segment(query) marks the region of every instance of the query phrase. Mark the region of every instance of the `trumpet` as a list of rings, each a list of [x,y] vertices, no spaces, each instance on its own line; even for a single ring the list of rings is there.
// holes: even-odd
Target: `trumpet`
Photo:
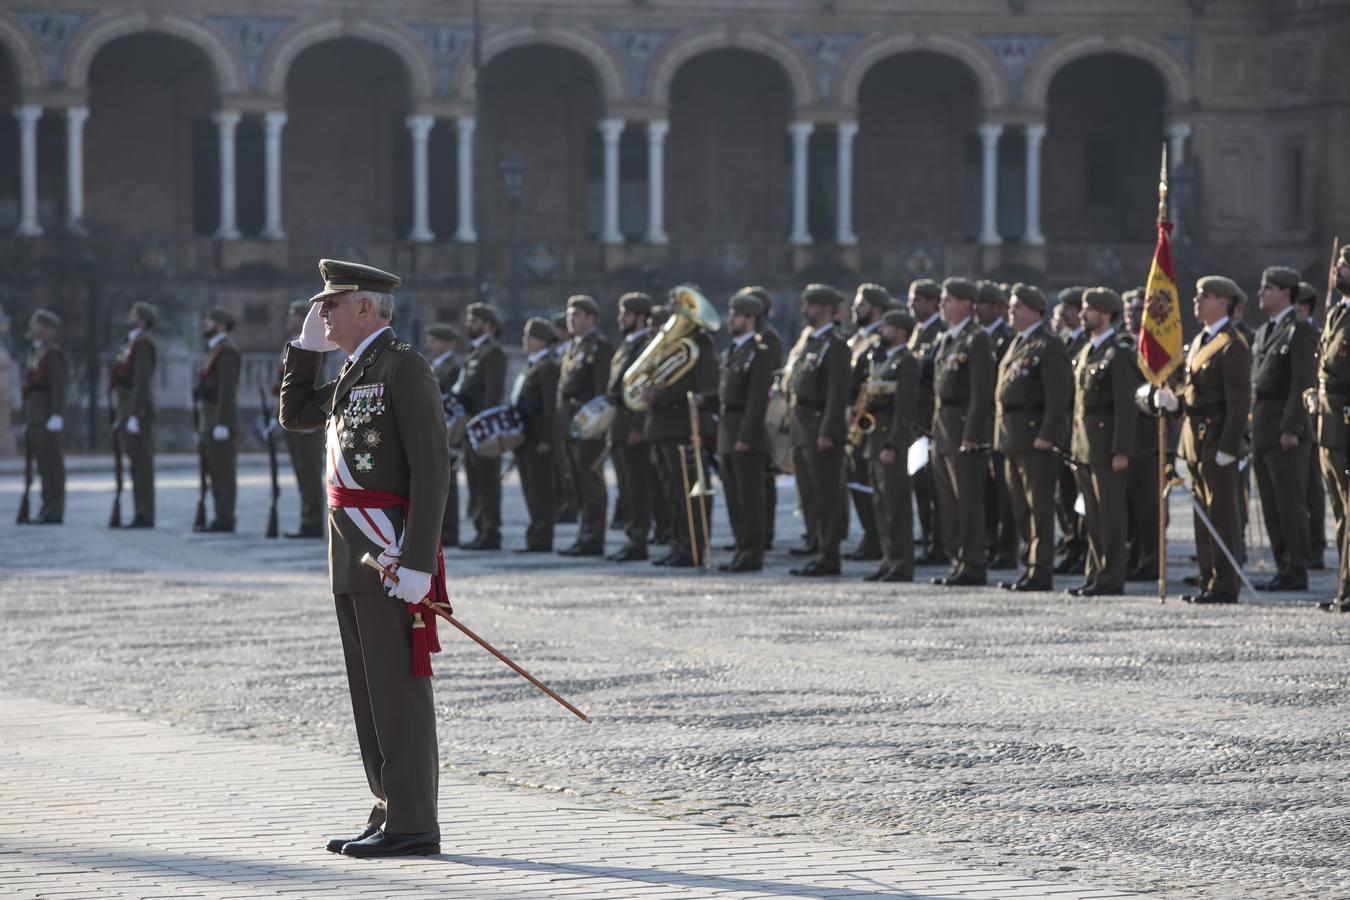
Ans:
[[[876,428],[875,416],[865,410],[869,400],[869,392],[872,382],[870,376],[860,389],[852,410],[852,421],[847,436],[848,443],[855,447],[861,447],[865,442],[867,438]]]
[[[680,285],[670,291],[672,314],[658,333],[628,369],[623,378],[623,400],[628,409],[640,412],[647,411],[649,407],[641,398],[645,389],[668,386],[690,371],[698,362],[700,351],[693,336],[699,329],[714,333],[721,328],[720,317],[709,300],[691,285]]]

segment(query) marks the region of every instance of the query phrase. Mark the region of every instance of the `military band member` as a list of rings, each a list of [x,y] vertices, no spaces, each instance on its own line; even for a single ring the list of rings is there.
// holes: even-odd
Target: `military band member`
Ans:
[[[914,552],[911,480],[908,471],[908,449],[914,438],[913,421],[921,367],[907,345],[916,324],[912,315],[900,308],[890,308],[882,315],[879,345],[873,350],[869,376],[863,387],[869,397],[867,412],[874,417],[875,426],[866,443],[872,498],[882,556],[878,569],[863,580],[885,582],[907,582],[913,580]]]
[[[153,382],[157,363],[157,348],[150,334],[157,322],[157,311],[151,304],[141,301],[133,303],[126,320],[128,331],[127,340],[114,359],[110,376],[113,403],[122,449],[128,460],[133,490],[134,515],[127,528],[153,528],[155,523],[154,423],[155,411]]]
[[[465,326],[470,346],[457,392],[469,417],[504,403],[506,368],[505,353],[498,341],[502,325],[499,314],[494,307],[481,303],[471,303],[467,309]],[[477,530],[474,539],[463,547],[469,550],[498,550],[501,546],[501,463],[500,457],[483,457],[466,448],[464,465],[468,494],[467,514]]]
[[[510,401],[524,421],[524,443],[514,452],[529,519],[525,536],[526,546],[516,551],[530,553],[552,551],[556,516],[556,491],[552,444],[555,432],[554,419],[558,409],[559,364],[552,351],[553,332],[548,320],[533,317],[526,322],[522,342],[526,356],[524,369],[517,377]]]
[[[439,770],[432,685],[428,657],[414,649],[414,626],[422,619],[434,650],[434,614],[412,612],[423,597],[447,602],[439,537],[449,472],[448,446],[440,390],[428,363],[389,328],[398,277],[364,265],[325,260],[319,264],[326,288],[316,296],[299,338],[286,352],[279,421],[286,429],[327,431],[330,515],[329,566],[359,745],[369,786],[376,801],[360,835],[330,840],[326,849],[358,857],[436,854],[440,849],[437,804]],[[340,347],[348,356],[337,381],[317,385],[323,352]],[[382,564],[396,568],[398,585],[359,564],[365,553],[378,554]]]
[[[949,327],[937,344],[934,370],[935,408],[932,425],[934,473],[943,543],[954,565],[949,575],[932,579],[933,583],[948,586],[973,586],[987,584],[987,535],[985,519],[986,472],[992,440],[994,375],[993,355],[988,333],[974,321],[973,308],[979,291],[976,282],[963,278],[949,278],[943,283],[942,314]]]
[[[763,313],[758,319],[759,334],[766,348],[765,352],[771,361],[774,372],[782,369],[784,358],[784,348],[782,336],[769,319],[772,315],[773,303],[772,297],[764,287],[750,286],[737,293],[750,292],[760,300],[763,306]],[[765,551],[771,549],[775,539],[775,526],[777,503],[777,480],[778,470],[771,461],[766,467],[764,478],[765,486]]]
[[[1320,472],[1319,450],[1316,438],[1316,416],[1310,418],[1310,439],[1305,442],[1310,460],[1309,469],[1307,504],[1309,513],[1310,555],[1309,569],[1320,570],[1325,568],[1326,533],[1326,498],[1325,487]],[[1316,311],[1318,296],[1316,289],[1309,282],[1300,282],[1296,305],[1298,316],[1313,329],[1315,334],[1320,334],[1320,328],[1316,320]]]
[[[1161,494],[1158,459],[1158,414],[1150,404],[1148,413],[1140,411],[1136,418],[1136,435],[1133,455],[1128,470],[1128,514],[1129,523],[1127,581],[1156,581],[1158,577],[1158,550],[1159,506]],[[1141,287],[1121,295],[1125,307],[1124,326],[1137,348],[1142,327],[1146,289]]]
[[[986,525],[988,532],[990,568],[997,569],[1015,568],[1018,554],[1018,534],[1002,454],[995,449],[991,454],[991,462],[986,490]],[[1015,332],[1008,321],[1009,298],[1004,287],[992,281],[981,280],[974,315],[989,336],[994,356],[994,369],[996,373]]]
[[[926,437],[931,426],[935,406],[934,389],[934,366],[936,343],[948,326],[938,311],[943,289],[939,283],[930,279],[918,279],[911,284],[908,295],[908,308],[916,323],[909,341],[910,351],[919,362],[921,372],[914,419],[917,432]],[[917,563],[938,564],[949,561],[944,550],[934,483],[935,465],[924,465],[913,477],[912,486],[922,539],[923,552]]]
[[[1066,458],[1060,468],[1057,498],[1057,514],[1061,528],[1062,542],[1059,548],[1062,556],[1055,568],[1055,574],[1073,574],[1083,572],[1086,560],[1087,541],[1083,517],[1076,512],[1078,492],[1076,475]],[[1060,291],[1057,296],[1058,301],[1054,309],[1053,327],[1065,344],[1070,361],[1076,360],[1079,353],[1089,338],[1081,322],[1082,297],[1085,287],[1071,286]]]
[[[561,363],[557,401],[559,413],[570,422],[585,403],[606,393],[613,348],[607,337],[598,329],[599,307],[594,299],[586,295],[575,295],[569,298],[566,311],[570,341]],[[604,440],[572,438],[569,433],[567,446],[571,477],[577,493],[579,524],[575,542],[558,553],[567,556],[603,556],[608,498],[603,471],[595,465],[604,453]]]
[[[1065,346],[1044,320],[1048,305],[1043,293],[1034,286],[1020,283],[1013,286],[1010,310],[1014,335],[999,365],[996,387],[995,446],[1004,459],[1003,466],[1016,525],[1021,539],[1023,570],[1019,578],[999,585],[1011,591],[1041,591],[1053,588],[1055,516],[1054,501],[1058,473],[1062,465],[1055,451],[1069,446],[1072,370]]]
[[[203,336],[207,342],[207,358],[197,373],[194,393],[197,415],[198,438],[206,463],[213,504],[213,520],[203,529],[208,532],[233,533],[236,525],[238,409],[238,391],[241,363],[240,352],[229,336],[236,322],[232,314],[222,308],[213,308],[204,315]]]
[[[650,452],[649,456],[651,477],[650,490],[652,517],[652,535],[650,543],[668,546],[671,538],[672,511],[680,511],[670,506],[667,500],[671,488],[663,481],[664,466],[661,447],[652,441],[650,437],[649,419],[644,414],[642,437]],[[654,338],[660,331],[669,317],[668,307],[660,304],[653,305],[649,326]]]
[[[298,531],[285,533],[286,538],[323,538],[324,518],[327,506],[323,478],[325,462],[325,441],[323,432],[293,432],[282,430],[296,482],[300,501],[300,517]],[[289,305],[287,320],[288,331],[294,340],[298,338],[311,305],[308,300],[298,300]],[[280,364],[272,389],[273,395],[279,398],[284,367]],[[278,423],[271,421],[268,425],[269,432]]]
[[[1285,267],[1266,268],[1259,292],[1260,307],[1269,319],[1257,330],[1252,348],[1252,378],[1254,394],[1250,427],[1255,477],[1278,574],[1257,587],[1262,590],[1307,590],[1307,567],[1311,556],[1307,506],[1308,448],[1312,435],[1302,393],[1317,383],[1317,338],[1313,329],[1300,317],[1294,303],[1299,289],[1300,273]]]
[[[850,352],[851,379],[849,394],[850,414],[861,390],[869,375],[872,361],[871,350],[879,344],[882,314],[894,304],[884,286],[869,283],[858,286],[851,308],[852,318],[857,331],[846,341]],[[870,473],[866,444],[860,446],[846,445],[848,490],[863,533],[860,542],[848,558],[855,560],[878,560],[882,557],[872,497],[868,494],[851,486],[867,487],[870,481]]]
[[[1340,300],[1332,305],[1333,297],[1328,298],[1328,308],[1319,343],[1319,371],[1317,433],[1321,469],[1336,528],[1338,563],[1338,585],[1335,596],[1318,602],[1319,608],[1328,611],[1350,612],[1350,554],[1345,553],[1346,543],[1347,516],[1350,512],[1350,244],[1342,247],[1331,274]]]
[[[793,464],[808,534],[816,549],[813,558],[803,566],[789,571],[799,576],[828,576],[841,574],[840,545],[846,520],[846,480],[844,460],[847,426],[847,401],[850,377],[848,348],[836,329],[834,318],[845,297],[836,288],[821,284],[811,284],[802,292],[801,311],[809,332],[785,374],[789,394]]]
[[[1122,299],[1110,288],[1097,287],[1084,290],[1082,318],[1090,339],[1074,360],[1074,400],[1071,453],[1076,465],[1078,490],[1084,499],[1084,524],[1088,542],[1084,584],[1067,592],[1084,597],[1124,594],[1127,569],[1127,529],[1126,500],[1130,459],[1133,453],[1137,426],[1134,393],[1140,381],[1135,346],[1128,334],[1118,335],[1112,322],[1122,313]]]
[[[554,449],[555,481],[557,485],[558,505],[557,523],[562,524],[572,524],[577,522],[578,502],[576,487],[572,477],[571,465],[568,454],[568,437],[571,419],[564,415],[557,415],[555,419]],[[571,337],[568,331],[566,310],[553,314],[549,321],[554,333],[553,351],[560,366],[571,342]]]
[[[462,364],[457,351],[463,344],[463,334],[450,323],[436,322],[426,328],[427,355],[443,399],[454,393],[462,370]],[[449,476],[447,499],[441,529],[441,546],[457,547],[459,543],[458,467],[464,448],[455,446],[450,448],[451,471]]]
[[[1194,313],[1205,329],[1188,346],[1182,386],[1178,393],[1163,387],[1154,392],[1154,404],[1160,408],[1184,413],[1178,453],[1190,469],[1196,494],[1222,541],[1235,556],[1241,549],[1242,533],[1239,505],[1238,469],[1251,402],[1251,354],[1247,344],[1230,319],[1241,291],[1233,281],[1221,276],[1208,276],[1198,279]],[[1201,593],[1182,596],[1188,603],[1236,603],[1240,579],[1197,514],[1194,524]],[[1148,302],[1163,302],[1158,297]]]
[[[64,323],[54,312],[40,308],[33,313],[28,323],[27,336],[32,344],[21,390],[24,410],[24,436],[41,480],[41,504],[38,516],[30,520],[30,524],[62,524],[64,515],[66,479],[63,443],[64,411],[69,381],[69,365],[59,339]]]
[[[611,561],[619,562],[647,560],[649,538],[652,522],[652,448],[643,436],[645,414],[629,409],[624,400],[624,376],[651,340],[650,316],[654,300],[643,292],[629,292],[619,299],[618,327],[623,340],[611,358],[607,394],[616,411],[608,435],[624,509],[624,526],[626,541],[623,547],[608,556]]]
[[[762,569],[765,546],[765,524],[764,475],[768,462],[768,437],[765,422],[773,365],[766,345],[758,332],[758,321],[763,313],[762,301],[751,295],[739,292],[730,302],[729,329],[733,342],[724,352],[721,360],[719,393],[720,413],[717,448],[736,548],[734,559],[718,568],[728,572],[758,571]]]

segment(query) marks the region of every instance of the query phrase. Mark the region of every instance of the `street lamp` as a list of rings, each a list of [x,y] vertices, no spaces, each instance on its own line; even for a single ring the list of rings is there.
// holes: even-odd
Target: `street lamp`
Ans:
[[[523,193],[524,163],[518,154],[508,153],[500,163],[508,211],[508,231],[510,262],[510,301],[512,315],[518,315],[521,307],[521,255],[519,243],[519,205]]]

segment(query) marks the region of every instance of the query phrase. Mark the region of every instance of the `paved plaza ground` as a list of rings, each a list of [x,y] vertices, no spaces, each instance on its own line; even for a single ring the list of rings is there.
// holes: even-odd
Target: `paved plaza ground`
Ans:
[[[456,613],[595,718],[583,725],[467,641],[450,634],[435,664],[441,750],[444,857],[366,864],[324,853],[322,840],[358,824],[366,804],[320,541],[263,540],[267,479],[255,456],[242,469],[238,536],[192,535],[196,471],[167,459],[160,477],[159,529],[109,531],[110,477],[73,465],[66,526],[18,528],[8,524],[21,487],[12,464],[0,470],[0,816],[0,896],[331,896],[346,893],[483,897],[640,896],[1109,896],[1132,890],[1179,897],[1350,897],[1347,688],[1350,684],[1350,617],[1312,609],[1333,579],[1315,572],[1316,595],[1269,595],[1229,608],[1158,605],[1148,584],[1127,598],[1072,599],[1062,594],[1010,595],[992,588],[954,591],[926,585],[871,585],[858,580],[873,564],[847,564],[847,578],[804,582],[788,577],[786,548],[801,533],[784,480],[777,543],[766,573],[736,577],[546,556],[446,551]],[[1190,571],[1189,517],[1174,499],[1174,583]],[[520,546],[524,515],[517,484],[507,479],[505,543]],[[294,524],[294,492],[287,482],[282,527]]]

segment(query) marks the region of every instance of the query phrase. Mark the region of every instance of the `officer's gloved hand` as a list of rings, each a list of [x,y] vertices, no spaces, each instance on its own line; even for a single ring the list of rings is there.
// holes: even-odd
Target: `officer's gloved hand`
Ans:
[[[1153,399],[1153,403],[1156,408],[1170,412],[1175,412],[1179,407],[1179,401],[1175,394],[1170,388],[1163,387],[1154,392]]]
[[[140,426],[138,416],[132,415],[126,420],[125,427],[128,434],[138,435],[140,432]]]
[[[302,327],[299,339],[292,343],[301,349],[317,352],[326,352],[336,349],[338,345],[325,337],[324,319],[319,315],[322,303],[311,303],[310,307]]]
[[[222,442],[228,440],[230,436],[230,431],[227,425],[215,425],[212,430],[212,439],[218,442]]]
[[[399,567],[397,573],[399,579],[399,583],[385,587],[390,596],[402,600],[407,603],[418,603],[430,592],[432,575],[428,573],[403,567]]]
[[[55,433],[63,430],[64,425],[62,415],[55,414],[50,416],[45,425],[47,431]]]
[[[1233,456],[1220,450],[1216,451],[1215,458],[1216,463],[1221,467],[1227,467],[1236,461],[1237,457]]]
[[[401,552],[401,547],[397,544],[393,544],[385,549],[378,555],[377,560],[380,566],[387,570],[392,570],[399,564]],[[382,583],[387,589],[390,583],[387,576],[381,576]]]

